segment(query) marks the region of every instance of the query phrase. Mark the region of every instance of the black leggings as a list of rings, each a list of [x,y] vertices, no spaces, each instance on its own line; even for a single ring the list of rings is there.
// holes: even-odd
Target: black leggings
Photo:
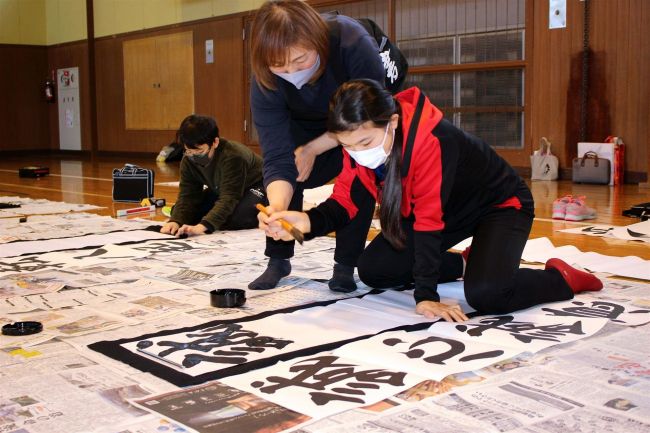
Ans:
[[[559,272],[553,269],[547,270],[520,268],[521,256],[532,225],[533,215],[511,208],[495,208],[467,228],[449,233],[442,231],[442,248],[439,283],[454,281],[463,276],[462,255],[446,251],[451,247],[468,237],[473,236],[472,246],[464,276],[464,289],[467,303],[482,314],[504,314],[543,303],[572,299],[573,293]],[[407,245],[403,251],[396,251],[381,234],[373,240],[360,257],[358,267],[360,279],[369,286],[377,288],[386,288],[403,286],[413,283],[412,267],[414,262],[413,221],[403,220],[403,227],[407,237]]]
[[[336,246],[334,258],[336,262],[350,266],[356,266],[359,256],[363,252],[375,205],[374,198],[368,193],[360,197],[356,204],[359,210],[356,216],[347,225],[336,231]],[[338,146],[317,156],[312,172],[306,182],[297,182],[288,210],[302,211],[304,190],[318,187],[326,184],[340,174],[342,167],[342,148]],[[293,256],[294,252],[295,241],[277,241],[270,237],[266,237],[266,246],[265,255],[269,257],[287,259]]]

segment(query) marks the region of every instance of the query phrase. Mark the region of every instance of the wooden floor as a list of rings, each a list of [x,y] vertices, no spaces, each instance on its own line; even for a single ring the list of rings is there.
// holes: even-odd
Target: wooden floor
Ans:
[[[120,167],[125,163],[132,163],[155,170],[155,183],[178,181],[179,163],[156,163],[152,159],[102,157],[92,164],[89,160],[30,156],[26,157],[3,157],[0,161],[0,196],[16,196],[47,199],[72,203],[86,203],[106,207],[96,212],[105,215],[115,215],[117,209],[132,208],[134,204],[112,202],[112,169]],[[650,260],[650,244],[561,233],[556,231],[587,224],[551,220],[552,203],[555,198],[566,194],[585,195],[589,206],[597,210],[597,219],[588,221],[588,224],[630,225],[640,220],[621,216],[621,212],[632,205],[650,201],[650,189],[629,185],[614,187],[595,185],[577,185],[569,181],[547,182],[528,182],[536,202],[536,217],[530,238],[546,236],[557,246],[571,244],[583,251],[596,251],[603,254],[617,256],[634,255]],[[51,175],[38,179],[18,178],[18,168],[29,165],[39,165],[49,167]],[[155,196],[165,198],[170,204],[175,201],[178,188],[155,185]],[[159,213],[149,218],[157,220],[165,220]]]

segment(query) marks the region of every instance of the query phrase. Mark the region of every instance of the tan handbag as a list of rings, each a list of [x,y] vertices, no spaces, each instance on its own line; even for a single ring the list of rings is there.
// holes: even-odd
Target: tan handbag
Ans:
[[[588,151],[581,157],[574,158],[572,162],[572,176],[574,184],[575,183],[609,184],[610,178],[611,161],[608,159],[600,158],[596,152]]]
[[[531,163],[531,180],[556,180],[558,177],[559,162],[557,157],[551,153],[551,142],[543,136],[540,141],[540,148],[533,153],[530,157]]]

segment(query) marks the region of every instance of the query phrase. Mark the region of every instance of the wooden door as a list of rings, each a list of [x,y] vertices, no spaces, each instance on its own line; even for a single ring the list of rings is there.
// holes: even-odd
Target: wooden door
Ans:
[[[177,129],[183,119],[194,112],[194,79],[193,56],[193,33],[191,31],[168,35],[164,38],[157,39],[156,48],[159,58],[159,69],[162,116],[162,129]]]
[[[126,129],[157,129],[161,123],[162,112],[159,100],[160,93],[157,88],[158,78],[158,72],[156,48],[156,38],[144,38],[123,42],[125,113],[125,121]]]
[[[141,130],[172,130],[177,128],[183,118],[194,111],[193,33],[190,31],[127,41],[123,42],[125,103],[125,121],[126,129]]]

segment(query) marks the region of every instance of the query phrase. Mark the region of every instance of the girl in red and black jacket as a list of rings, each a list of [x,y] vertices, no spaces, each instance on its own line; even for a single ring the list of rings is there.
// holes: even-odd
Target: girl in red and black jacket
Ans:
[[[559,259],[549,259],[544,270],[519,268],[522,252],[529,235],[534,215],[534,203],[528,187],[508,163],[483,141],[459,129],[442,117],[442,113],[415,87],[393,96],[372,80],[355,80],[342,85],[331,100],[328,128],[345,148],[343,168],[329,200],[306,212],[276,212],[270,217],[260,217],[262,229],[277,240],[291,237],[277,222],[278,217],[286,219],[311,238],[328,233],[347,224],[356,217],[359,204],[372,200],[379,201],[382,232],[371,242],[359,258],[358,269],[360,279],[370,287],[387,288],[415,284],[416,311],[428,317],[441,317],[449,321],[461,321],[467,318],[458,306],[441,303],[437,290],[438,282],[453,281],[463,276],[467,302],[480,313],[501,314],[548,302],[571,299],[576,292],[602,289],[602,283],[593,275],[573,268]],[[454,245],[473,235],[472,247],[462,255],[446,251]]]

